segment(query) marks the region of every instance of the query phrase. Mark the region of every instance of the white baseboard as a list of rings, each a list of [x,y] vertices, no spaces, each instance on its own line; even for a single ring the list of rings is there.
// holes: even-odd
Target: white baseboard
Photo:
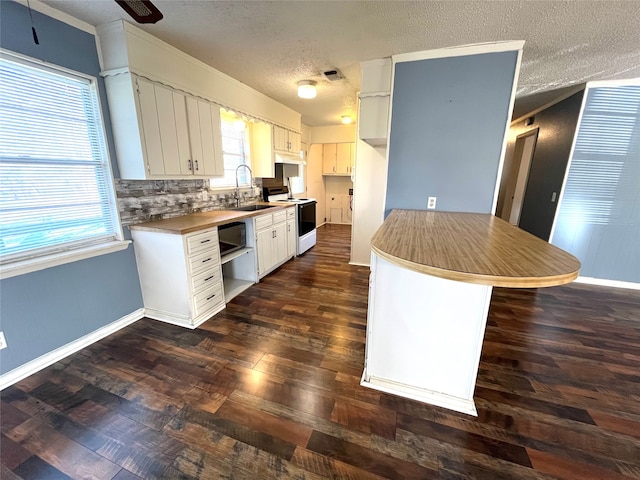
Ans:
[[[112,334],[144,317],[144,308],[141,308],[117,320],[94,331],[67,344],[37,358],[0,376],[0,391],[27,377],[102,339]]]
[[[370,263],[355,262],[351,261],[350,260],[349,265],[350,265],[366,267],[370,268]]]
[[[580,276],[573,282],[579,283],[618,288],[631,289],[636,290],[640,290],[640,284],[638,283],[601,279],[589,277],[584,277]]]
[[[388,393],[456,411],[477,417],[477,411],[474,403],[472,399],[471,400],[455,397],[442,393],[415,387],[403,384],[389,380],[371,376],[366,380],[367,373],[365,369],[361,380],[360,385]]]

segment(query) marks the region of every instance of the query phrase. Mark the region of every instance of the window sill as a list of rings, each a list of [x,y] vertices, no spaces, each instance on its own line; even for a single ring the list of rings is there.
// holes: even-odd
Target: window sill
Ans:
[[[9,264],[0,267],[0,280],[41,270],[98,256],[123,250],[127,248],[131,241],[117,241],[76,249],[66,252],[58,253],[31,259],[19,261]]]

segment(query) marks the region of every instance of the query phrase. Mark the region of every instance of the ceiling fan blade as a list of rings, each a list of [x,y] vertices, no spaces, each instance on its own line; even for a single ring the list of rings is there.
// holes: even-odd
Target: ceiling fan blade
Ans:
[[[137,23],[155,23],[163,18],[163,14],[158,9],[150,0],[115,0]]]

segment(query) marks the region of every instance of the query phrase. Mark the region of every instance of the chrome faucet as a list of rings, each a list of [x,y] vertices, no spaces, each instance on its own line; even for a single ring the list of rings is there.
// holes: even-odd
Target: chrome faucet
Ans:
[[[248,165],[244,164],[240,164],[236,169],[236,182],[235,197],[237,204],[239,208],[240,204],[239,183],[238,174],[241,167],[244,167],[248,169],[250,174],[250,180],[249,187],[253,189],[253,182],[252,171],[250,167]]]

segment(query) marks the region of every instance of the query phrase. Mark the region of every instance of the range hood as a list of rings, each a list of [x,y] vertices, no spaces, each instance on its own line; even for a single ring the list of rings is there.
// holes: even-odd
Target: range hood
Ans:
[[[304,165],[307,163],[302,159],[301,159],[299,155],[285,153],[275,152],[275,160],[274,158],[275,163],[293,164],[298,165]]]

